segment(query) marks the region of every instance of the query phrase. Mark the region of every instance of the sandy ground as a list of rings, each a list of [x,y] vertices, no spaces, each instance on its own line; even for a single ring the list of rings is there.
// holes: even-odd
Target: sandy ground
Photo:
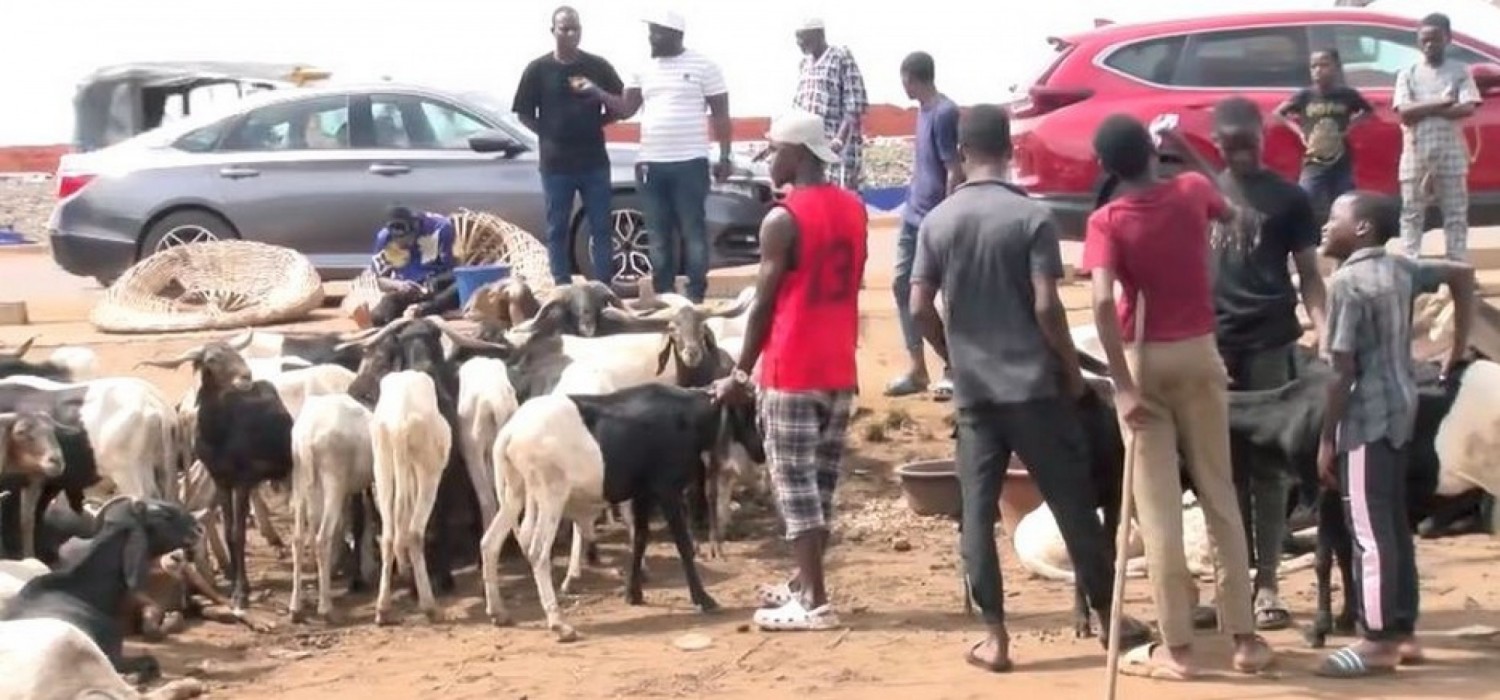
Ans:
[[[727,559],[700,563],[707,585],[726,610],[711,617],[694,612],[686,596],[680,567],[659,523],[648,555],[652,574],[644,607],[625,606],[618,572],[626,556],[621,528],[602,530],[604,568],[586,572],[582,595],[563,598],[564,612],[584,636],[579,643],[560,646],[546,630],[530,574],[518,559],[504,561],[502,590],[519,626],[499,630],[485,622],[477,572],[462,573],[457,595],[441,600],[448,622],[428,624],[403,591],[396,596],[397,610],[409,613],[398,627],[374,628],[372,596],[336,596],[341,622],[293,625],[285,620],[291,563],[276,559],[257,534],[250,535],[255,614],[277,621],[277,630],[261,635],[242,627],[201,623],[162,644],[130,643],[131,650],[158,655],[169,677],[192,675],[205,680],[216,698],[590,698],[704,697],[737,698],[863,698],[884,690],[912,698],[972,698],[1010,696],[1099,697],[1105,688],[1104,655],[1097,640],[1072,638],[1068,586],[1029,579],[1002,546],[1016,673],[999,678],[964,665],[961,655],[979,631],[978,620],[963,616],[955,528],[950,521],[911,516],[892,470],[912,459],[952,456],[946,406],[921,397],[891,401],[880,397],[881,384],[901,366],[899,339],[889,295],[889,231],[872,235],[871,272],[862,305],[866,321],[860,354],[862,390],[839,495],[838,540],[830,556],[831,589],[848,629],[826,633],[770,634],[749,630],[753,585],[783,577],[790,557],[773,516],[762,504],[745,505],[742,532],[727,548]],[[1481,535],[1420,544],[1424,632],[1433,664],[1375,682],[1334,682],[1311,676],[1320,653],[1305,649],[1295,631],[1268,634],[1281,655],[1278,667],[1263,677],[1218,676],[1189,685],[1124,678],[1120,698],[1500,698],[1500,666],[1492,662],[1500,642],[1456,638],[1447,632],[1474,624],[1500,625],[1500,591],[1492,581],[1500,545]],[[61,343],[91,342],[106,374],[139,374],[176,396],[187,385],[186,371],[132,370],[139,358],[174,353],[194,341],[184,338],[98,337],[72,317],[72,322],[26,327],[0,327],[0,342],[11,344],[39,332],[41,349]],[[1282,590],[1299,623],[1307,623],[1313,607],[1311,574],[1302,571],[1285,577]],[[87,284],[52,293],[42,305],[61,322]],[[1200,639],[1206,663],[1227,669],[1228,643],[1206,632]],[[1128,613],[1151,619],[1146,584],[1131,580],[1127,592]],[[1071,285],[1064,294],[1074,323],[1087,321],[1085,288]],[[689,632],[707,635],[713,644],[701,652],[680,651],[672,641]],[[37,276],[49,261],[38,256],[24,266]],[[346,321],[324,319],[314,325],[344,328]]]

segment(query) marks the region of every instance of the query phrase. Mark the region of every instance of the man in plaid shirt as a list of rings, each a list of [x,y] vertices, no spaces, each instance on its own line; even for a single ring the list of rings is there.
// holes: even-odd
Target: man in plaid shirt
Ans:
[[[1470,154],[1460,126],[1462,120],[1472,115],[1482,100],[1474,80],[1462,63],[1446,60],[1446,51],[1451,38],[1451,22],[1445,14],[1433,13],[1423,19],[1417,35],[1417,43],[1423,55],[1422,61],[1401,70],[1397,76],[1393,103],[1402,123],[1403,149],[1399,164],[1402,245],[1408,256],[1416,257],[1419,253],[1429,192],[1435,196],[1442,215],[1446,258],[1460,261],[1466,260],[1468,200],[1467,179]]]
[[[822,117],[832,148],[840,156],[840,162],[828,165],[827,180],[857,192],[861,183],[862,151],[861,120],[868,106],[864,82],[858,66],[847,47],[828,45],[823,19],[812,18],[803,22],[796,33],[797,44],[804,55],[800,64],[800,76],[793,106]]]

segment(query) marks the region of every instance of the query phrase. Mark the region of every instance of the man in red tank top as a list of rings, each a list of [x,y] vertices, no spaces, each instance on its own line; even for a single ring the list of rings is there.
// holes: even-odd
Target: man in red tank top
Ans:
[[[760,231],[761,262],[738,369],[715,388],[726,401],[748,395],[749,374],[761,358],[759,405],[769,471],[788,540],[793,543],[798,573],[787,583],[764,586],[759,591],[762,608],[753,615],[758,628],[778,630],[825,630],[839,626],[825,589],[823,565],[834,492],[857,383],[856,358],[859,318],[859,290],[866,260],[867,212],[861,199],[825,179],[826,164],[837,162],[819,117],[799,109],[774,120],[768,133],[771,177],[778,186],[794,186],[781,205],[767,214]]]

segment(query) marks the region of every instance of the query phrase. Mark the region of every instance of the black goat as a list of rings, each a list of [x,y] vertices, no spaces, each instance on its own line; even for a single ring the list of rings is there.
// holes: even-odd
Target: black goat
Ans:
[[[123,654],[123,635],[115,615],[133,596],[140,595],[152,562],[162,555],[178,549],[190,550],[201,534],[196,520],[179,505],[162,501],[136,501],[126,516],[103,520],[98,532],[77,555],[77,559],[65,563],[56,570],[28,581],[0,613],[0,621],[50,618],[66,622],[83,631],[104,653],[118,673],[138,673],[142,683],[159,676],[159,665],[152,656],[126,658]]]
[[[252,381],[249,367],[238,351],[250,342],[248,337],[236,347],[217,341],[186,350],[173,360],[147,361],[140,363],[172,370],[188,362],[199,375],[197,432],[193,451],[215,484],[218,504],[226,523],[225,537],[230,559],[227,573],[231,581],[231,598],[234,608],[243,610],[249,600],[249,580],[245,562],[246,530],[252,490],[265,481],[286,481],[292,470],[291,432],[293,420],[273,385],[266,381]]]

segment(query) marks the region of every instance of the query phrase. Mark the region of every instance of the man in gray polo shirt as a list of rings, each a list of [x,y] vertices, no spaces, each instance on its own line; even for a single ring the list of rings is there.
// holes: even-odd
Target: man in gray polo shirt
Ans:
[[[998,498],[1011,454],[1015,452],[1026,465],[1053,514],[1089,604],[1104,625],[1109,618],[1113,571],[1110,542],[1094,512],[1099,501],[1090,474],[1090,458],[1077,411],[1087,403],[1108,422],[1114,416],[1085,385],[1056,285],[1063,272],[1055,226],[1046,210],[1004,180],[1012,152],[1008,115],[997,106],[981,105],[962,118],[958,137],[966,181],[924,218],[919,234],[912,275],[912,314],[938,355],[951,365],[958,430],[957,461],[963,499],[961,542],[970,591],[989,629],[989,637],[973,646],[966,657],[970,664],[995,672],[1009,670],[1011,663],[1004,619],[1002,583],[994,535]],[[1150,635],[1144,627],[1130,620],[1121,637],[1137,644]],[[940,289],[948,300],[946,325],[940,320],[934,301]]]

